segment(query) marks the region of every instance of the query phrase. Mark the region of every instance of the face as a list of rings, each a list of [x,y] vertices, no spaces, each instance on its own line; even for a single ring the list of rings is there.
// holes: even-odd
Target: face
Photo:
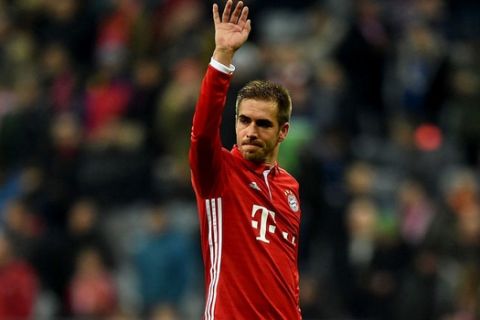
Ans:
[[[277,117],[278,110],[275,102],[249,99],[244,99],[240,103],[236,120],[236,132],[237,146],[245,159],[258,163],[273,164],[277,158],[279,143],[284,140],[288,132],[289,124],[285,123],[280,128]]]

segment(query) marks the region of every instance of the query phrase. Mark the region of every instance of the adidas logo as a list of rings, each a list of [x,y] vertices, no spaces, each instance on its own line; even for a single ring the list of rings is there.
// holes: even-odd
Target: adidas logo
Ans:
[[[257,184],[256,182],[252,182],[249,184],[249,188],[250,186],[251,188],[256,190],[261,191],[261,190]]]

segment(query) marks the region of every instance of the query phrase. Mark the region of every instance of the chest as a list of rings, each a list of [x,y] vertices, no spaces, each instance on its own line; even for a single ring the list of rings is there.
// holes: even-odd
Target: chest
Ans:
[[[241,234],[263,244],[284,246],[296,248],[298,243],[301,210],[295,183],[288,177],[283,177],[267,171],[260,173],[247,170],[238,170],[228,175],[224,192],[226,225],[230,224],[231,228],[241,229]]]

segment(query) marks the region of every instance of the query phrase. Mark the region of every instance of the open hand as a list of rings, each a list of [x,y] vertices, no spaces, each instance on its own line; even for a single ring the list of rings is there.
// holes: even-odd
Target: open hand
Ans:
[[[232,12],[233,4],[233,0],[228,0],[223,11],[222,17],[220,17],[218,5],[216,4],[213,5],[213,18],[215,26],[215,47],[214,58],[220,62],[229,65],[236,50],[242,46],[246,41],[251,30],[251,22],[248,18],[248,7],[244,5],[242,1],[239,1]]]

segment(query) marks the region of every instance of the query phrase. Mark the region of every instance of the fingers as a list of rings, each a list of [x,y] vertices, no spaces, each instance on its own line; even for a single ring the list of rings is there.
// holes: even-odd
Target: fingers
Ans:
[[[215,2],[213,5],[213,10],[212,8],[213,14],[213,18],[215,26],[216,25],[220,23],[221,22],[220,18],[218,5]]]
[[[233,1],[232,0],[228,0],[225,6],[222,17],[222,22],[228,22],[230,17],[231,11],[233,5]],[[238,8],[238,3],[237,6]]]
[[[252,20],[248,19],[245,25],[245,28],[244,29],[248,32],[246,33],[250,33],[251,29],[251,21]]]
[[[247,20],[249,11],[248,7],[243,7],[240,18],[238,20],[238,25],[243,29],[247,23]],[[236,19],[235,23],[237,21]]]
[[[233,0],[227,0],[226,4],[220,20],[219,7],[215,2],[212,9],[214,23],[217,24],[223,22],[228,22],[238,24],[242,27],[246,24],[248,15],[248,7],[244,6],[243,1],[239,1],[235,7],[232,14]]]
[[[233,13],[230,18],[230,22],[233,23],[237,23],[241,14],[243,14],[243,9],[242,11],[243,6],[243,2],[241,1],[239,1],[236,6],[233,12]]]

